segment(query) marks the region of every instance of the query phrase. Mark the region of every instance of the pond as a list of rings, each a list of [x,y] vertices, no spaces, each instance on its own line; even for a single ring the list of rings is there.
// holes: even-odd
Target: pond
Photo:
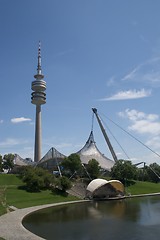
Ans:
[[[109,201],[88,202],[64,205],[45,209],[33,213],[24,218],[23,223],[24,227],[28,229],[28,230],[45,239],[68,240],[155,240],[159,239],[160,233],[160,196],[148,197],[128,199]]]

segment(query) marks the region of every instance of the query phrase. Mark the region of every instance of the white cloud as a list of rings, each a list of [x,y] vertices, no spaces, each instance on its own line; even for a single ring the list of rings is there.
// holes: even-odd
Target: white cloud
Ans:
[[[0,143],[0,147],[2,147],[6,148],[11,147],[17,145],[26,143],[27,142],[22,140],[22,139],[8,138],[7,139],[1,142]]]
[[[160,136],[156,136],[150,139],[146,142],[146,145],[152,148],[159,150],[160,148]]]
[[[123,112],[120,112],[119,115],[120,117],[124,117],[129,119],[131,122],[132,124],[127,128],[133,131],[135,131],[141,134],[151,134],[156,136],[156,135],[160,134],[160,125],[159,116],[155,114],[147,114],[143,112],[138,112],[140,111],[127,109]]]
[[[140,68],[140,66],[138,66],[135,68],[120,80],[124,81],[126,80],[130,80],[134,79],[137,73],[137,72]]]
[[[133,89],[135,90],[121,91],[115,94],[110,97],[105,97],[107,98],[100,99],[100,101],[107,101],[120,100],[124,100],[135,99],[147,97],[151,95],[151,90],[147,90],[143,89],[139,90]]]
[[[124,81],[132,81],[137,82],[138,80],[139,84],[141,82],[145,82],[145,84],[149,84],[153,86],[154,86],[160,83],[160,70],[159,66],[160,62],[160,57],[154,57],[156,58],[152,58],[145,62],[140,64],[136,67],[130,72],[125,75],[121,80]]]
[[[13,118],[12,117],[11,122],[15,124],[15,123],[19,123],[28,121],[32,121],[31,120],[30,118],[20,117],[18,118]]]
[[[148,120],[138,120],[140,121],[136,121],[133,125],[128,128],[131,130],[136,131],[143,134],[143,133],[147,133],[155,135],[158,133],[159,135],[160,131],[160,122],[151,122]]]

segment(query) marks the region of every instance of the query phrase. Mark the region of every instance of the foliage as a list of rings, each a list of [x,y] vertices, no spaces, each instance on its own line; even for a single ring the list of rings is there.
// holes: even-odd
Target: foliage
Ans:
[[[142,168],[137,168],[137,180],[142,181],[147,181],[154,182],[156,183],[160,181],[160,167],[157,163],[153,163],[148,166],[146,165]]]
[[[15,155],[11,153],[7,154],[5,154],[3,158],[3,159],[13,161],[14,159],[14,157]]]
[[[112,178],[120,180],[123,183],[125,183],[126,180],[135,179],[136,179],[137,170],[136,166],[131,163],[131,161],[123,160],[118,160],[112,168],[111,171],[111,176]]]
[[[64,190],[64,192],[72,187],[72,186],[71,182],[67,177],[63,176],[59,178],[58,181],[58,186],[63,192]]]
[[[54,182],[54,176],[48,172],[48,171],[38,167],[34,168],[30,166],[26,166],[28,167],[24,167],[22,173],[21,171],[21,175],[22,181],[26,184],[26,188],[27,190],[32,192],[36,192],[40,191],[44,189],[50,189],[50,187]]]
[[[97,160],[93,159],[89,160],[88,164],[86,166],[87,171],[92,179],[94,179],[98,177],[100,173],[100,166]]]
[[[63,168],[63,172],[65,173],[69,172],[71,176],[72,175],[76,172],[76,173],[80,173],[82,170],[82,166],[80,158],[78,154],[72,153],[74,154],[72,154],[68,157],[67,157],[63,160],[61,164]]]
[[[13,160],[14,158],[14,154],[10,153],[9,154],[5,154],[3,158],[3,168],[7,170],[8,170],[9,173],[11,170],[14,166]]]
[[[0,172],[4,171],[3,170],[2,157],[0,154]]]
[[[77,200],[77,198],[73,196],[68,196],[61,191],[57,193],[57,191],[43,190],[40,192],[29,192],[19,188],[19,187],[23,185],[23,183],[21,179],[15,175],[11,174],[0,174],[0,193],[4,193],[0,195],[0,215],[1,215],[7,212],[7,206],[14,206],[18,208],[23,208],[40,205],[52,203],[62,202],[74,200]],[[5,200],[5,206],[2,204],[3,200],[4,198]]]
[[[160,181],[159,177],[157,176],[160,176],[160,167],[157,163],[153,163],[148,166],[150,167],[146,167],[146,171],[148,175],[148,180],[152,182],[155,182],[156,183]]]
[[[142,168],[137,168],[137,176],[136,180],[143,181],[149,181],[149,177],[147,171],[145,170],[149,167],[146,166]]]

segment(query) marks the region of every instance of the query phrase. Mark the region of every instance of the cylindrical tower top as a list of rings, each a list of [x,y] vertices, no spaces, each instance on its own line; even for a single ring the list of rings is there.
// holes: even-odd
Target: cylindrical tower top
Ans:
[[[31,102],[36,105],[38,105],[45,104],[46,102],[46,96],[45,92],[46,88],[46,83],[43,78],[44,78],[44,75],[42,74],[41,63],[41,44],[39,41],[38,52],[38,57],[37,74],[33,77],[37,80],[32,81],[32,85],[31,87],[33,91],[32,94],[31,98]]]

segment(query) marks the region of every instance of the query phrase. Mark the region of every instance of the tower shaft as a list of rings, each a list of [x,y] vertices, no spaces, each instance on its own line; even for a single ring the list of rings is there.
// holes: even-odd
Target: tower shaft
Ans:
[[[35,142],[34,157],[34,161],[36,162],[40,161],[41,157],[41,143],[42,139],[41,132],[41,105],[36,105],[36,113],[35,128]]]

